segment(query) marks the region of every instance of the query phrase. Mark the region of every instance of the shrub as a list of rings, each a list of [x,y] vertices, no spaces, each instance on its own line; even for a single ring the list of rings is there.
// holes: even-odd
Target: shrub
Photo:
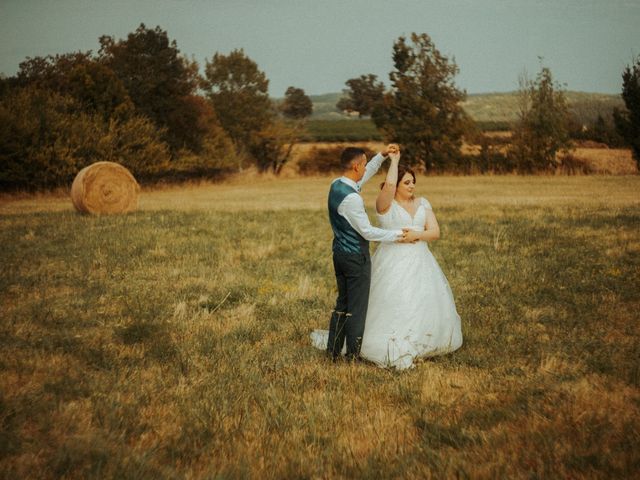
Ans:
[[[567,154],[558,156],[558,165],[556,171],[557,173],[569,175],[586,174],[594,173],[593,167],[584,159],[579,158],[571,154]]]
[[[301,158],[298,162],[298,169],[299,173],[304,175],[325,174],[333,173],[335,174],[342,173],[342,169],[340,165],[340,157],[345,147],[340,146],[334,147],[315,147],[310,150],[308,154]],[[372,152],[366,151],[367,158],[371,158]]]
[[[122,120],[112,119],[106,122],[101,115],[83,112],[76,100],[71,97],[46,90],[31,87],[12,91],[0,100],[0,188],[5,189],[23,188],[27,189],[48,188],[64,185],[69,185],[79,170],[92,163],[103,160],[121,163],[132,171],[136,176],[154,172],[166,166],[169,160],[167,147],[159,138],[159,133],[151,122],[141,117],[132,117]]]

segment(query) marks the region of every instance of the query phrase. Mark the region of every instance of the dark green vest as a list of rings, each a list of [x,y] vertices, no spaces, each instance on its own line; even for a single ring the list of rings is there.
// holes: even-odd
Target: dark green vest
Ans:
[[[340,180],[337,180],[332,183],[329,193],[328,200],[329,217],[334,235],[333,246],[333,252],[338,252],[369,255],[369,242],[362,237],[349,223],[346,219],[338,213],[338,208],[346,196],[352,193],[358,193],[355,189]]]

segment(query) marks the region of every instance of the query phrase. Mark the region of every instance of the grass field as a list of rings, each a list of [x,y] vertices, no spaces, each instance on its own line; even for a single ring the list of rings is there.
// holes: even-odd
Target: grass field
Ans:
[[[333,142],[348,141],[346,142],[360,141],[381,140],[382,136],[370,119],[337,119],[335,120],[311,120],[307,123],[306,130],[306,134],[302,136],[302,141],[321,142],[325,142],[329,141]]]
[[[382,141],[383,135],[376,129],[375,125],[371,119],[349,118],[342,117],[336,113],[337,118],[326,119],[318,118],[313,118],[308,121],[306,125],[306,132],[301,135],[301,141],[308,142],[349,142],[372,141]],[[497,121],[478,121],[477,126],[482,131],[507,131],[511,128],[511,124],[507,121],[503,120]]]
[[[415,369],[400,373],[366,365],[332,364],[309,345],[308,335],[313,328],[326,328],[335,292],[329,253],[331,236],[324,205],[329,178],[287,179],[240,177],[226,184],[144,191],[138,212],[124,216],[92,217],[76,215],[63,194],[0,198],[1,274],[0,279],[0,476],[4,478],[631,478],[640,470],[640,177],[484,177],[419,177],[417,193],[430,199],[441,225],[442,239],[430,246],[451,284],[463,323],[464,347],[449,356],[418,363]],[[376,179],[363,191],[367,205],[373,205]]]
[[[480,124],[498,126],[507,124],[517,119],[518,105],[518,91],[513,92],[468,94],[466,99],[461,105],[468,115]],[[590,123],[596,120],[598,114],[609,117],[614,107],[623,108],[623,103],[621,95],[566,91],[565,94],[570,110],[583,121]],[[339,93],[330,93],[322,95],[310,95],[313,105],[313,112],[312,119],[325,120],[337,120],[344,118],[343,114],[337,110],[335,106],[343,94]]]

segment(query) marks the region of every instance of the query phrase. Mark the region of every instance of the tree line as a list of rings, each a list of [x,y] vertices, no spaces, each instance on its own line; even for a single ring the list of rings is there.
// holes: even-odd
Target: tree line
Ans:
[[[226,54],[215,52],[205,63],[202,74],[198,63],[185,57],[161,27],[151,29],[142,24],[123,40],[105,35],[99,38],[99,50],[25,59],[15,76],[0,79],[0,189],[47,188],[69,184],[78,170],[98,160],[119,161],[141,179],[200,177],[256,165],[258,171],[279,173],[290,158],[294,144],[303,136],[306,118],[312,113],[312,102],[302,89],[291,86],[285,91],[284,100],[277,105],[269,98],[267,77],[241,48]],[[487,139],[460,106],[467,94],[454,84],[458,68],[454,61],[441,54],[427,34],[412,34],[410,38],[400,37],[393,44],[389,90],[371,73],[346,81],[345,97],[336,106],[371,117],[384,139],[404,145],[404,160],[427,171],[459,170],[475,162],[479,170],[537,172],[557,167],[556,153],[570,146],[568,110],[563,90],[554,81],[548,68],[543,68],[534,80],[521,79],[519,120],[514,127],[513,141],[506,153]],[[623,96],[627,109],[614,112],[616,131],[632,148],[639,159],[640,59],[623,71]],[[483,145],[480,154],[471,159],[459,153],[463,140]]]
[[[124,40],[106,36],[99,37],[99,52],[80,52],[25,59],[15,76],[0,79],[0,189],[47,188],[68,184],[82,167],[100,160],[116,161],[126,166],[140,179],[214,174],[255,164],[261,170],[279,172],[288,159],[304,119],[312,113],[312,104],[303,89],[288,87],[283,101],[277,108],[268,96],[268,78],[240,48],[225,55],[216,52],[206,63],[203,76],[199,72],[199,65],[182,54],[174,41],[159,27],[152,29],[142,24]]]
[[[453,80],[459,69],[454,61],[442,55],[428,35],[413,33],[409,38],[401,37],[393,44],[393,59],[394,69],[390,74],[390,88],[386,89],[384,84],[374,74],[366,74],[347,80],[343,98],[335,105],[340,111],[355,112],[361,116],[369,116],[387,140],[392,140],[404,145],[404,160],[427,171],[484,171],[532,173],[557,169],[564,160],[570,164],[576,160],[567,153],[572,144],[572,138],[586,134],[570,115],[564,90],[553,78],[550,69],[544,66],[533,80],[524,75],[519,80],[519,104],[518,119],[512,127],[513,136],[506,149],[501,140],[495,141],[481,134],[477,124],[465,114],[461,106],[467,94],[456,86]],[[612,126],[600,114],[588,135],[592,138],[610,144],[626,143],[631,149],[640,168],[640,57],[622,73],[622,97],[626,106],[626,110],[614,109]],[[464,139],[481,145],[480,154],[463,157],[459,151]],[[564,152],[564,156],[558,156],[557,152]]]

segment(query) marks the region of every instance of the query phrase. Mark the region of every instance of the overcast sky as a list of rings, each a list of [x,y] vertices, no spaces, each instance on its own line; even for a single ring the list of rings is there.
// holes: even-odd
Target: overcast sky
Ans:
[[[640,54],[640,0],[268,0],[0,0],[0,71],[6,76],[14,75],[24,57],[98,49],[98,37],[105,34],[123,38],[143,21],[148,28],[159,25],[176,41],[181,52],[202,64],[216,52],[225,53],[239,47],[260,66],[270,80],[270,95],[278,97],[291,85],[301,87],[310,95],[341,91],[347,79],[372,72],[388,84],[388,73],[392,68],[391,53],[394,40],[411,32],[428,33],[441,53],[455,58],[460,70],[455,82],[470,93],[498,92],[516,90],[518,75],[525,69],[533,76],[540,68],[538,57],[543,57],[543,64],[551,68],[554,78],[571,90],[608,93],[620,93],[622,69]]]

